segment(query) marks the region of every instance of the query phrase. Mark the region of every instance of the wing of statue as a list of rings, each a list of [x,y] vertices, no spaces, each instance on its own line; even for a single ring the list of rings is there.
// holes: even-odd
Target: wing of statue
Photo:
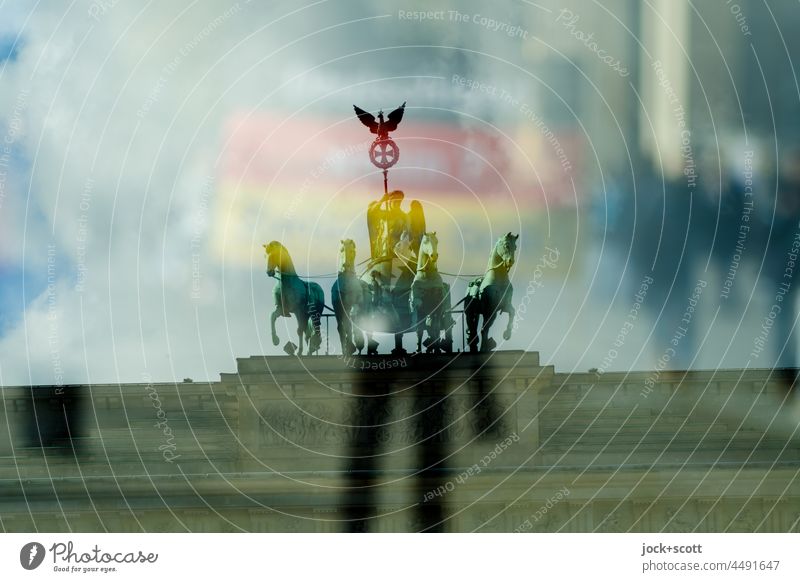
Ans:
[[[389,114],[387,119],[384,123],[384,127],[388,133],[389,132],[396,130],[403,117],[406,101],[401,106],[390,113]]]
[[[426,230],[425,218],[423,208],[419,201],[413,200],[410,205],[409,220],[411,247],[415,254],[418,254],[422,237]]]
[[[378,128],[378,124],[374,116],[368,112],[362,109],[355,105],[353,105],[356,114],[360,121],[366,126],[370,129],[371,133],[377,133]]]

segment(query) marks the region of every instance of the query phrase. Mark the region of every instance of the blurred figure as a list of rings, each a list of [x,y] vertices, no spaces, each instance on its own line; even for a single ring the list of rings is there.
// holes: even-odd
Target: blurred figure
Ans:
[[[794,368],[798,365],[796,322],[798,289],[800,289],[800,265],[797,254],[800,243],[800,229],[797,224],[800,219],[800,150],[793,150],[784,160],[780,167],[776,194],[774,218],[770,217],[760,227],[767,237],[764,270],[765,293],[767,297],[767,305],[780,304],[780,312],[773,321],[771,335],[767,341],[774,347],[776,368]]]
[[[447,481],[447,432],[445,422],[447,415],[448,374],[447,367],[423,381],[387,379],[384,372],[367,369],[356,372],[353,379],[352,417],[354,421],[353,438],[348,447],[344,472],[346,483],[343,501],[344,531],[351,533],[365,533],[371,530],[378,514],[382,481],[381,460],[386,453],[384,444],[389,438],[388,432],[397,427],[391,422],[393,393],[414,390],[413,412],[414,433],[416,437],[417,463],[412,476],[420,493],[412,528],[419,532],[443,532],[446,516],[443,501],[439,497],[423,503],[422,497],[425,492],[436,490]]]
[[[689,324],[684,326],[686,331],[673,343],[695,283],[694,272],[698,256],[696,249],[700,242],[701,222],[692,215],[694,196],[682,175],[662,178],[656,171],[648,171],[643,174],[638,190],[641,219],[635,227],[633,255],[641,276],[650,274],[654,280],[644,306],[655,319],[653,335],[656,354],[661,355],[669,351],[669,368],[674,369],[688,368],[695,354],[695,325]]]
[[[596,278],[592,285],[598,290],[600,301],[605,301],[613,297],[616,292],[628,295],[634,277],[624,278],[630,246],[635,214],[634,195],[630,187],[630,174],[618,167],[605,173],[604,181],[596,180],[597,189],[593,191],[589,211],[592,244],[588,246],[587,252],[594,255],[588,263],[592,265],[599,265],[596,272],[591,268],[586,275]],[[623,286],[620,288],[620,281],[624,277]]]
[[[390,378],[382,371],[369,369],[359,370],[353,374],[353,394],[350,402],[353,427],[351,440],[347,445],[344,470],[345,488],[342,503],[345,532],[357,533],[375,530],[383,495],[391,489],[391,476],[385,479],[381,468],[390,452],[393,433],[402,433],[397,417],[398,399],[412,397],[410,417],[403,421],[410,424],[413,441],[398,448],[413,448],[415,456],[408,470],[409,487],[414,496],[413,514],[408,516],[410,530],[414,532],[444,532],[449,518],[448,508],[450,501],[440,493],[453,491],[454,469],[448,463],[456,450],[463,455],[472,441],[496,443],[509,435],[513,421],[505,416],[506,411],[497,398],[498,381],[506,372],[496,367],[491,354],[417,357],[402,376]],[[452,413],[460,407],[451,400],[468,398],[468,413],[459,419]],[[460,423],[466,423],[462,429],[457,428]]]
[[[733,174],[723,159],[709,152],[701,157],[700,169],[698,183],[696,212],[697,220],[697,241],[693,251],[698,263],[707,264],[713,269],[712,274],[723,283],[719,298],[721,308],[730,313],[738,313],[742,305],[741,267],[747,257],[753,256],[751,252],[744,252],[752,247],[752,234],[750,228],[750,222],[744,223],[742,217],[745,205],[745,189],[740,177]],[[740,229],[743,223],[748,229]]]

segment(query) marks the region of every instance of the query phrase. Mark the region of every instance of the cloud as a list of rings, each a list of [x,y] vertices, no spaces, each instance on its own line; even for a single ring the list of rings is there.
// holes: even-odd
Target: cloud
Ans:
[[[250,272],[234,268],[224,280],[220,261],[206,252],[206,226],[199,224],[200,207],[215,195],[202,186],[214,181],[220,148],[220,129],[232,108],[244,106],[258,97],[254,92],[220,95],[230,80],[231,63],[225,53],[252,29],[253,7],[243,3],[226,8],[214,3],[144,9],[132,2],[108,2],[103,13],[89,14],[93,4],[84,2],[70,10],[57,4],[37,9],[23,29],[24,47],[14,62],[7,62],[1,78],[0,129],[8,128],[17,117],[13,148],[14,158],[2,208],[3,243],[2,260],[49,281],[46,289],[28,289],[26,314],[0,340],[0,369],[3,384],[140,380],[146,370],[153,378],[211,377],[233,366],[233,358],[258,346],[256,318],[264,324],[263,305],[251,314],[254,294],[267,297],[266,281],[250,282]],[[200,292],[192,295],[192,286],[199,273],[203,277]],[[236,301],[223,305],[222,287]],[[264,47],[249,46],[250,59]]]

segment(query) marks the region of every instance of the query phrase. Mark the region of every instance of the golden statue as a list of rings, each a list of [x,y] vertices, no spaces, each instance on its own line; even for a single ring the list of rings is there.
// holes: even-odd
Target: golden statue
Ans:
[[[410,212],[402,211],[401,205],[405,195],[402,191],[396,190],[386,194],[380,199],[369,204],[367,215],[368,230],[370,239],[371,256],[373,260],[396,258],[395,247],[404,237],[408,239],[413,256],[401,258],[412,259],[416,257],[425,228],[425,218],[421,203],[415,200],[411,202]]]

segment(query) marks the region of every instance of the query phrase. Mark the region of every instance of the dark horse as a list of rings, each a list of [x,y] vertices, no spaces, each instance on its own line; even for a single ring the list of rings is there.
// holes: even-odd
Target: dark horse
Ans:
[[[452,318],[450,314],[450,286],[443,281],[438,269],[438,239],[435,232],[423,233],[419,249],[416,274],[412,283],[409,301],[412,317],[412,322],[417,332],[417,352],[421,352],[423,345],[423,335],[426,331],[428,335],[425,345],[427,353],[440,351],[448,353],[452,352]],[[440,338],[444,332],[444,339]]]
[[[498,240],[494,247],[483,276],[474,280],[470,283],[464,306],[467,329],[467,341],[471,352],[482,351],[491,351],[497,344],[488,334],[495,319],[500,312],[508,313],[508,323],[503,335],[505,340],[510,339],[515,311],[512,302],[513,289],[508,274],[515,261],[516,243],[520,235],[513,235],[509,232]],[[480,347],[478,332],[479,321],[482,316],[483,321],[480,331]]]
[[[355,268],[356,245],[352,239],[342,239],[339,251],[339,264],[337,278],[332,287],[331,296],[343,355],[352,355],[356,350],[361,353],[364,346],[364,333],[361,328],[363,318],[367,317],[370,305],[370,290],[367,284],[356,275]]]
[[[285,247],[277,241],[263,245],[267,256],[267,275],[278,279],[273,291],[275,307],[270,318],[273,345],[279,345],[279,340],[275,326],[277,318],[295,316],[298,324],[299,355],[303,355],[304,333],[308,339],[308,355],[313,354],[319,350],[321,343],[320,320],[324,306],[324,293],[319,283],[303,281],[297,274],[289,254]]]

